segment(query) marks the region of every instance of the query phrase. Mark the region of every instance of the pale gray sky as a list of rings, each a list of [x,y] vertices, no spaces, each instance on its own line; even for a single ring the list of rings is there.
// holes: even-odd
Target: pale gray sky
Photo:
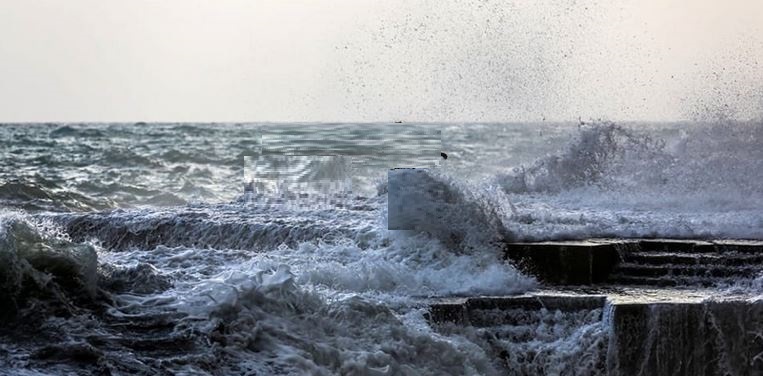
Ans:
[[[614,120],[672,120],[721,115],[739,118],[759,118],[763,112],[763,0],[529,1],[464,1],[342,0],[323,1],[147,0],[3,0],[0,9],[0,121],[390,121],[512,121],[604,118]]]

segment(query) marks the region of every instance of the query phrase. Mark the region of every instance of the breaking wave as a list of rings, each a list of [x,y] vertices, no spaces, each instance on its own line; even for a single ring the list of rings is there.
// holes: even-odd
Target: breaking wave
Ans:
[[[93,301],[97,294],[97,255],[93,247],[85,244],[71,242],[53,227],[39,222],[25,215],[16,213],[2,213],[0,219],[0,300],[5,308],[3,312],[6,319],[15,318],[19,314],[43,314],[45,310],[41,307],[49,307],[51,311],[70,311],[76,308],[76,302],[86,302]],[[33,306],[35,310],[25,310]]]
[[[582,125],[577,136],[564,151],[540,159],[526,167],[515,168],[511,173],[497,176],[495,180],[509,196],[513,204],[513,214],[508,225],[518,238],[532,240],[602,237],[735,238],[763,239],[763,214],[758,209],[763,203],[763,150],[758,146],[763,133],[763,123],[698,125],[694,128],[669,130],[661,137],[609,123]]]
[[[512,174],[500,176],[503,188],[509,193],[555,193],[585,186],[592,186],[611,189],[627,184],[646,185],[665,182],[667,178],[664,171],[673,161],[670,155],[666,153],[664,141],[654,139],[647,135],[639,135],[613,123],[592,124],[582,124],[576,138],[561,154],[550,155],[540,159],[530,166],[514,168]],[[630,174],[624,179],[626,173]]]
[[[432,331],[425,317],[428,297],[476,294],[514,294],[534,288],[537,283],[503,262],[497,239],[499,218],[487,205],[488,199],[443,176],[426,174],[416,185],[449,192],[446,199],[436,194],[426,197],[425,215],[452,213],[426,227],[408,231],[386,230],[386,195],[360,199],[356,204],[328,209],[306,209],[247,202],[227,204],[202,204],[166,209],[134,209],[95,213],[40,213],[32,218],[63,234],[52,249],[81,249],[92,257],[86,274],[92,295],[86,305],[68,295],[61,299],[73,305],[71,313],[60,317],[49,312],[38,319],[49,339],[44,345],[16,339],[12,342],[24,349],[6,347],[4,358],[11,366],[57,373],[73,371],[138,373],[327,374],[499,374],[500,367],[484,349],[461,337],[444,337]],[[80,290],[66,287],[66,295]],[[74,260],[80,254],[65,254]]]

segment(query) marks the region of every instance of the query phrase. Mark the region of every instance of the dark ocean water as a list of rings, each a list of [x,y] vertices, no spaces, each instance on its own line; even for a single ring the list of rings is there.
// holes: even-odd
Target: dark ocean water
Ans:
[[[500,242],[507,240],[582,239],[592,237],[655,237],[763,239],[763,123],[631,124],[584,124],[0,124],[0,299],[6,324],[0,327],[0,373],[29,375],[48,374],[500,374],[506,371],[475,332],[435,332],[424,317],[429,298],[484,294],[516,294],[536,289],[537,282],[501,261]],[[591,317],[569,318],[569,325],[543,329],[538,342],[519,345],[513,350],[544,355],[528,359],[538,369],[565,374],[596,374],[596,364],[587,361],[607,336],[606,324]],[[397,167],[427,167],[427,173],[406,175],[404,190],[397,192],[416,205],[417,229],[387,230],[388,170]],[[738,284],[753,294],[761,294],[760,279]]]

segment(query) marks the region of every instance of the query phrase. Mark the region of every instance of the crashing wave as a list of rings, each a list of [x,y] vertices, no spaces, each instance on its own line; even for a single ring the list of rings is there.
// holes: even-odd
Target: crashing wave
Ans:
[[[631,177],[643,179],[643,183],[657,183],[665,181],[665,176],[659,169],[670,164],[672,160],[671,156],[664,151],[665,142],[646,135],[639,135],[614,123],[588,124],[582,123],[576,137],[561,154],[545,156],[528,167],[516,167],[511,174],[500,175],[496,178],[502,185],[503,189],[511,193],[560,192],[583,186],[597,186],[605,188],[613,187],[622,182],[618,180],[619,174],[632,173]]]
[[[512,173],[499,175],[494,180],[510,197],[513,213],[504,223],[522,240],[580,239],[594,237],[655,237],[709,239],[717,238],[762,239],[763,214],[757,209],[763,205],[763,149],[758,146],[763,134],[763,123],[698,125],[694,128],[678,130],[673,136],[667,130],[661,139],[611,123],[582,125],[576,138],[560,153],[542,158],[527,167],[517,168]]]
[[[243,265],[239,270],[231,271],[196,286],[181,309],[193,316],[207,319],[199,329],[211,339],[216,358],[228,360],[221,368],[228,373],[306,373],[319,375],[342,374],[363,374],[374,375],[397,374],[497,374],[497,370],[483,349],[466,342],[441,339],[429,330],[425,324],[416,329],[410,327],[387,306],[354,297],[328,302],[301,288],[295,283],[295,277],[287,266],[282,265],[270,270],[258,270],[252,265]],[[411,314],[422,320],[421,311]]]
[[[24,215],[12,213],[3,213],[0,217],[0,290],[0,300],[7,309],[2,312],[7,316],[12,317],[30,307],[45,306],[65,311],[75,310],[75,302],[90,302],[97,296],[97,257],[95,249],[90,245],[71,242],[65,237]],[[38,310],[27,310],[26,313],[42,313]]]
[[[104,247],[110,250],[126,250],[137,247],[148,249],[161,245],[173,247],[178,246],[225,249],[242,249],[259,251],[270,250],[282,244],[293,246],[305,241],[327,240],[345,237],[352,237],[363,228],[357,229],[372,213],[364,210],[350,212],[345,210],[313,212],[314,217],[292,216],[290,212],[280,211],[278,206],[261,210],[241,205],[199,205],[162,210],[122,210],[100,213],[47,215],[46,217],[60,224],[73,239],[80,241],[95,239]]]

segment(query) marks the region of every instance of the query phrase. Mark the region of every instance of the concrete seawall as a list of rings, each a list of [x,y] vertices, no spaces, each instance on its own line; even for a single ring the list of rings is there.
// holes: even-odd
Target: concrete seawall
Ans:
[[[532,243],[511,243],[506,245],[505,253],[506,258],[513,261],[527,272],[548,283],[559,284],[587,284],[604,282],[620,261],[620,257],[617,249],[622,243],[599,241],[584,241],[580,242],[554,242]]]
[[[648,303],[614,304],[611,319],[611,328],[607,365],[608,370],[613,374],[632,375],[763,375],[763,301],[708,301],[696,303]]]
[[[650,239],[638,240],[595,240],[573,242],[513,243],[506,245],[506,258],[525,271],[538,277],[544,286],[533,294],[506,297],[474,297],[437,301],[431,305],[428,318],[437,330],[454,331],[464,328],[464,335],[480,338],[484,347],[509,374],[712,375],[763,375],[763,291],[756,290],[754,279],[763,277],[763,243],[751,241],[707,241]],[[566,364],[564,370],[560,372],[559,364]]]
[[[604,350],[594,354],[596,363],[606,375],[751,375],[763,375],[763,301],[730,300],[726,301],[664,302],[642,302],[624,301],[622,296],[612,299],[602,295],[551,295],[543,293],[514,297],[480,297],[432,304],[429,319],[435,328],[459,326],[480,330],[484,338],[505,338],[506,326],[562,326],[591,324],[569,322],[577,317],[569,313],[593,314],[604,329]],[[497,364],[507,367],[510,374],[523,374],[515,368],[517,361],[505,361],[510,357],[529,363],[538,350],[534,350],[527,354],[518,354],[528,347],[518,342],[524,340],[529,342],[538,340],[532,337],[523,339],[514,338],[508,343],[489,342]],[[568,332],[553,340],[560,349],[576,345],[570,342],[581,340]],[[522,368],[545,372],[545,364],[532,364]],[[528,322],[528,316],[541,316],[536,323]],[[542,329],[531,329],[532,334]]]

